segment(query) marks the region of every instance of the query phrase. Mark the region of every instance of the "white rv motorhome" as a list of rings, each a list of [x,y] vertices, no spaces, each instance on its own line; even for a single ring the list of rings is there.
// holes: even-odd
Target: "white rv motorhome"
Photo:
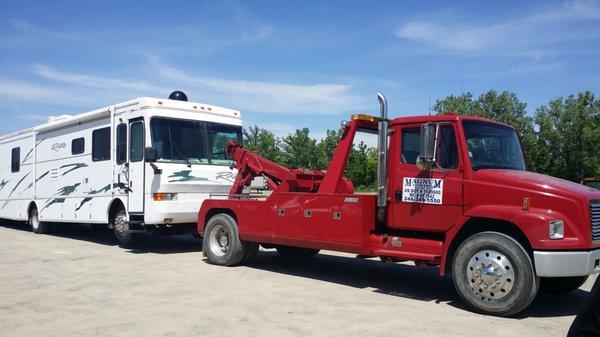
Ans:
[[[3,159],[0,169],[0,218],[28,222],[36,234],[48,231],[52,222],[69,223],[85,223],[112,228],[121,244],[130,242],[138,231],[146,230],[185,233],[194,233],[198,210],[203,200],[214,194],[227,194],[237,173],[229,167],[230,163],[224,152],[225,143],[231,139],[242,141],[241,115],[239,111],[206,104],[177,100],[144,97],[74,116],[61,116],[49,119],[48,123],[29,129],[0,137],[0,155]]]

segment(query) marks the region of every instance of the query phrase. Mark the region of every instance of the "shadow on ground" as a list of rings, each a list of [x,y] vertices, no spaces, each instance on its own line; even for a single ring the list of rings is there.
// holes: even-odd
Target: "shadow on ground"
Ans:
[[[416,267],[411,265],[391,263],[383,263],[375,259],[360,259],[323,253],[308,261],[289,262],[281,259],[274,250],[260,251],[256,260],[246,266],[252,268],[333,283],[356,288],[372,288],[374,292],[426,302],[446,303],[461,310],[469,310],[454,289],[451,277],[438,275],[438,268]],[[530,317],[555,317],[576,315],[589,296],[589,291],[577,290],[565,295],[552,295],[540,293],[528,309],[513,318],[520,319]],[[200,240],[190,235],[168,236],[157,236],[143,233],[135,243],[121,248],[132,254],[156,253],[161,254],[172,254],[201,251],[202,245]],[[112,246],[119,246],[111,230],[97,230],[88,225],[60,224],[49,235],[74,240],[78,240]],[[29,231],[29,227],[19,223],[2,221],[1,226],[17,230]]]
[[[344,285],[357,288],[372,288],[378,293],[429,302],[445,303],[462,310],[470,310],[455,291],[452,280],[450,276],[438,276],[438,268],[424,267],[416,267],[412,265],[391,263],[383,263],[375,259],[360,259],[334,255],[320,254],[310,261],[300,262],[290,262],[283,260],[273,251],[262,251],[257,259],[248,267]],[[551,295],[540,293],[529,308],[512,319],[520,319],[531,317],[555,317],[576,315],[589,296],[589,291],[577,290],[565,295]]]
[[[140,233],[134,243],[120,247],[128,252],[136,254],[150,253],[163,254],[171,254],[201,251],[202,245],[202,241],[190,235],[179,235],[165,236],[153,235],[150,233]],[[114,235],[112,230],[104,229],[97,229],[90,225],[86,224],[66,224],[54,223],[49,233],[45,235],[83,241],[110,246],[120,246]],[[1,225],[6,228],[24,231],[30,231],[30,227],[22,223],[9,221],[2,221]]]

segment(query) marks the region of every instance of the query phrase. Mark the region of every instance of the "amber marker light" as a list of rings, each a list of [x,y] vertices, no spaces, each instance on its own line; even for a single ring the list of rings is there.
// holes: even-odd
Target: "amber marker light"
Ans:
[[[355,114],[351,116],[351,120],[358,121],[371,122],[376,123],[374,122],[379,122],[380,118],[375,116],[364,114]]]

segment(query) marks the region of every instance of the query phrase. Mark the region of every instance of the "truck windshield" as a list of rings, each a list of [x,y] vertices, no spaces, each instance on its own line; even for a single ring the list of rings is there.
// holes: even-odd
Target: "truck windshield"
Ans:
[[[524,157],[516,131],[512,128],[496,124],[476,121],[464,121],[463,124],[468,150],[468,155],[471,161],[473,170],[486,169],[500,169],[525,170]]]
[[[241,141],[241,127],[229,125],[208,122],[154,117],[151,121],[152,144],[156,150],[158,162],[170,162],[190,164],[204,164],[229,165],[231,161],[226,159],[224,150],[226,142],[229,140]]]

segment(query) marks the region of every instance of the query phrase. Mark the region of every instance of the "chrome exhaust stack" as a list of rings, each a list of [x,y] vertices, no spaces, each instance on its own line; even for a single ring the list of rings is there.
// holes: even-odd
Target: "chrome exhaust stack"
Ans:
[[[386,98],[382,93],[378,93],[378,100],[380,104],[380,120],[378,123],[378,150],[377,173],[377,205],[378,209],[377,214],[377,220],[380,222],[385,222],[386,218],[387,196],[387,165],[389,125],[387,113],[387,102]]]

